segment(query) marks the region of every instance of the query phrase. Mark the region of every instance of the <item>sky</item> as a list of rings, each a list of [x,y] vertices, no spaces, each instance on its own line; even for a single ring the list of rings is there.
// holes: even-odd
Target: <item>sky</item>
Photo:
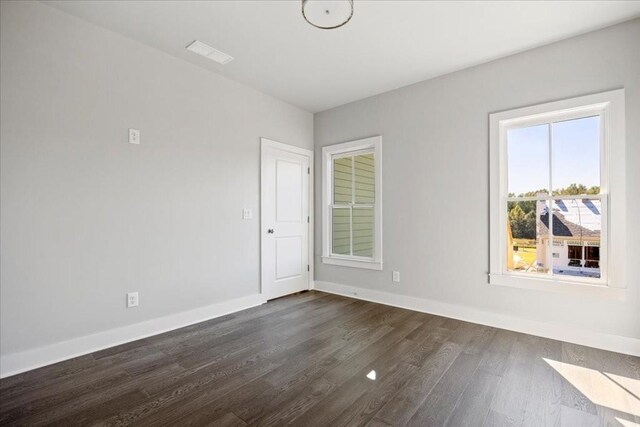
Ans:
[[[596,116],[554,123],[508,130],[507,134],[508,148],[508,192],[516,195],[549,187],[549,125],[552,130],[551,152],[552,182],[553,190],[566,187],[573,183],[582,184],[588,187],[600,185],[600,116]]]

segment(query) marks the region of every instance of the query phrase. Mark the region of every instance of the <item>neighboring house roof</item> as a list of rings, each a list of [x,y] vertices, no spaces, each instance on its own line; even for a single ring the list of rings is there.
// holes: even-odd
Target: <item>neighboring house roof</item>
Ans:
[[[554,213],[553,220],[553,233],[554,237],[573,237],[577,238],[584,237],[600,237],[600,230],[590,230],[582,226],[569,221],[561,213]],[[538,218],[538,235],[548,235],[549,233],[548,229],[549,217],[548,213],[545,213]]]
[[[560,237],[572,237],[576,238],[585,237],[600,237],[601,219],[600,208],[601,210],[601,204],[599,200],[578,200],[568,199],[554,201],[553,218],[553,235]],[[538,234],[544,235],[548,235],[549,231],[549,214],[545,204],[537,220]]]
[[[581,225],[581,226],[593,231],[600,230],[602,218],[601,215],[601,200],[577,199],[561,199],[555,201],[553,211],[561,214],[570,222]]]

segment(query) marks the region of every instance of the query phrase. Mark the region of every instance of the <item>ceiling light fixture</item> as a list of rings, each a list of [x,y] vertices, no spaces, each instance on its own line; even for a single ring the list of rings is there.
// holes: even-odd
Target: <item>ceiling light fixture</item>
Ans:
[[[353,0],[302,0],[302,15],[307,22],[315,27],[322,29],[334,29],[342,26],[349,22],[353,15],[354,9]]]

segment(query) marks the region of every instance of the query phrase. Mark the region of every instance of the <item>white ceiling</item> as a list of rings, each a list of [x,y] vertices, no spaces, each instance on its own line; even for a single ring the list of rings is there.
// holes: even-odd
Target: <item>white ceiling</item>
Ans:
[[[355,0],[354,18],[344,27],[332,31],[313,28],[302,19],[300,1],[79,1],[46,1],[50,5],[197,65],[236,80],[312,112],[316,112],[467,67],[640,16],[640,1],[543,1],[521,2],[375,1]],[[184,49],[196,38],[234,57],[229,64],[222,66]]]

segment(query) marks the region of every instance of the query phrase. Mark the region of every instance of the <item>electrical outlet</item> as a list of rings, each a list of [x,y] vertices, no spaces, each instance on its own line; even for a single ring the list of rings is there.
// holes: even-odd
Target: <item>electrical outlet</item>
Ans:
[[[245,219],[252,219],[252,210],[250,209],[245,208],[244,210],[243,208],[243,214],[242,218]]]
[[[139,305],[139,293],[137,292],[130,292],[132,293],[127,293],[127,308],[135,307]]]
[[[140,130],[136,129],[129,128],[129,135],[128,142],[134,144],[140,144]]]
[[[393,271],[392,278],[394,283],[395,282],[400,282],[400,272],[398,271]]]

